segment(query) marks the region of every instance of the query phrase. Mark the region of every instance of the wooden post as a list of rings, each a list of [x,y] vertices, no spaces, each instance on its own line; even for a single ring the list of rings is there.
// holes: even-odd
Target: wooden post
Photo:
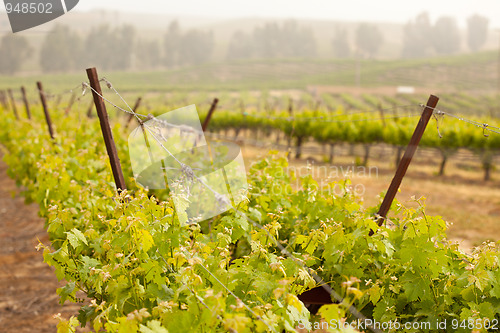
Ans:
[[[403,178],[404,177],[414,155],[428,123],[439,100],[439,98],[433,95],[430,95],[429,99],[415,130],[409,144],[408,145],[404,155],[398,166],[396,173],[391,183],[378,212],[379,217],[377,223],[380,227],[382,225],[385,219],[399,188]],[[374,231],[371,229],[369,236],[373,235]]]
[[[140,96],[136,101],[136,102],[132,110],[135,114],[138,108],[139,108],[142,101],[142,99]],[[131,113],[128,118],[126,125],[126,128],[128,128],[131,122],[134,117],[134,114]]]
[[[4,110],[7,110],[8,108],[8,107],[5,91],[1,90],[0,91],[0,103],[1,103]]]
[[[409,165],[427,125],[439,100],[439,98],[433,95],[431,95],[424,110],[408,146],[404,156],[399,164],[398,169],[381,206],[378,213],[380,217],[378,221],[378,225],[381,226],[388,212],[396,193]],[[332,303],[330,296],[324,288],[320,286],[305,292],[297,297],[305,304],[328,304]],[[372,229],[369,234],[370,236],[374,233]]]
[[[321,105],[321,103],[322,103],[320,99],[317,99],[315,105],[314,104],[314,109],[312,110],[317,111],[319,111],[319,109]]]
[[[31,115],[30,108],[27,97],[25,88],[23,85],[21,88],[21,91],[26,112],[28,119],[31,119]]]
[[[500,43],[499,45],[498,54],[497,71],[497,97],[499,104],[500,102]],[[497,29],[498,32],[500,32],[500,29]],[[498,105],[499,106],[500,108],[500,105]],[[499,40],[500,42],[500,39]]]
[[[214,112],[215,112],[217,105],[219,101],[217,98],[214,98],[213,102],[209,111],[202,126],[203,133],[204,132],[207,130],[207,129]]]
[[[110,162],[117,189],[120,191],[126,189],[126,187],[124,179],[120,161],[118,157],[116,146],[113,137],[109,122],[108,114],[107,113],[105,103],[102,97],[102,92],[96,68],[88,68],[87,73],[92,91],[94,101],[100,122],[102,132]]]
[[[382,121],[384,128],[386,125],[384,113],[384,110],[382,106],[382,104],[378,104],[379,114],[380,112],[380,117]]]
[[[88,118],[92,118],[92,113],[94,104],[95,104],[93,100],[92,100],[88,108],[87,112],[87,116]]]
[[[73,92],[70,98],[69,104],[68,105],[65,110],[65,115],[68,115],[76,99],[76,94],[77,93]]]
[[[54,108],[55,109],[57,110],[58,109],[62,99],[62,94],[59,94],[57,97]]]
[[[54,134],[51,120],[46,101],[45,93],[44,93],[42,84],[41,82],[37,82],[37,86],[39,91],[40,97],[46,120],[51,138],[54,139]]]
[[[287,139],[287,158],[291,153],[293,136],[295,128],[294,113],[293,105],[294,104],[290,103],[288,111],[289,115],[289,118],[292,123],[292,129]]]
[[[19,116],[17,111],[17,107],[14,99],[13,94],[11,89],[8,89],[8,93],[10,100],[11,106],[12,104],[13,111],[15,115],[16,119],[19,119]]]

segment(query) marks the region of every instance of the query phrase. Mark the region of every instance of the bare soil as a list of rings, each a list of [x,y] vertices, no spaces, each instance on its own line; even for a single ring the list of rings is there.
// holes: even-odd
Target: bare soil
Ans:
[[[38,205],[25,205],[24,200],[20,195],[15,183],[6,175],[6,164],[0,161],[0,322],[0,333],[19,333],[32,332],[43,333],[56,332],[58,320],[53,316],[60,313],[63,318],[67,318],[78,313],[79,305],[71,304],[63,306],[59,305],[56,289],[65,284],[58,281],[52,268],[43,262],[42,251],[38,252],[35,248],[39,240],[45,244],[49,244],[48,236],[44,228],[44,222],[38,215]],[[13,199],[13,194],[17,195]]]

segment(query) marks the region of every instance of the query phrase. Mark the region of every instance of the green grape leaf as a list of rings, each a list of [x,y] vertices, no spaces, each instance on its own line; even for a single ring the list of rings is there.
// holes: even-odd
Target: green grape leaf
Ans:
[[[84,235],[78,229],[74,228],[70,231],[66,232],[67,238],[72,247],[76,249],[79,245],[83,244],[88,245],[87,241]]]
[[[148,321],[147,326],[145,326],[141,324],[139,328],[139,332],[144,333],[168,333],[168,331],[166,328],[162,327],[161,322],[156,320],[153,320],[149,322]]]

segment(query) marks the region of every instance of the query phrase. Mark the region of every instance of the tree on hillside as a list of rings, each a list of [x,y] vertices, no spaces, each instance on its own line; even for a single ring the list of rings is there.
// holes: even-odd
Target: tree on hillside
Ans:
[[[7,33],[2,37],[0,44],[0,73],[4,74],[11,75],[15,74],[20,68],[23,62],[29,55],[31,51],[31,48],[26,38],[18,35],[15,35],[11,33]]]
[[[310,29],[300,27],[295,20],[285,21],[281,27],[278,23],[267,23],[263,26],[255,28],[253,32],[253,47],[255,55],[260,58],[268,58],[307,57],[314,57],[316,54],[316,43],[314,35]]]
[[[178,65],[179,59],[179,49],[181,41],[181,33],[179,24],[176,20],[170,23],[170,24],[164,37],[164,62],[167,67],[174,67]]]
[[[452,54],[457,52],[460,48],[460,34],[459,29],[457,23],[455,19],[451,17],[440,17],[436,22],[432,29],[433,43],[434,48],[437,53],[442,54]]]
[[[246,33],[241,31],[236,31],[230,40],[226,56],[227,59],[238,59],[251,58],[254,54],[252,37]]]
[[[365,23],[361,23],[358,27],[356,31],[356,45],[359,51],[365,54],[372,59],[375,56],[383,42],[383,36],[377,26]]]
[[[424,57],[429,55],[433,47],[432,36],[432,27],[428,13],[425,12],[418,15],[414,20],[409,22],[404,26],[403,39],[403,47],[402,56],[408,58]]]
[[[290,57],[314,57],[317,53],[316,43],[313,32],[311,30],[304,27],[300,27],[296,20],[289,20],[284,22],[280,32],[280,45],[282,49],[283,56]]]
[[[122,27],[116,28],[113,32],[110,42],[114,56],[114,61],[112,69],[121,70],[129,69],[132,64],[133,53],[135,41],[135,37],[136,33],[135,28],[131,25],[123,25]]]
[[[86,67],[97,66],[104,69],[110,69],[113,58],[109,52],[109,46],[108,41],[111,34],[109,25],[100,25],[102,26],[92,28],[86,37],[84,45],[84,50],[86,51],[85,58]]]
[[[113,29],[106,25],[102,25],[96,28],[92,28],[86,39],[84,51],[85,50],[87,66],[97,66],[107,70],[125,70],[130,68],[132,60],[132,52],[134,45],[135,31],[133,27],[128,25]]]
[[[337,58],[346,58],[350,57],[351,53],[351,48],[348,39],[348,34],[346,30],[347,29],[337,28],[335,32],[334,39],[333,37],[332,43],[334,55]]]
[[[181,65],[197,65],[209,61],[211,57],[214,47],[214,40],[213,33],[194,29],[185,32],[181,31],[180,27],[177,21],[173,21],[169,26],[165,35],[164,36],[164,62],[167,67],[173,67]]]
[[[468,18],[467,23],[467,43],[470,50],[474,52],[478,51],[485,43],[488,35],[489,20],[485,17],[478,15],[473,15]]]
[[[266,23],[262,26],[256,26],[251,34],[247,34],[238,30],[232,37],[229,44],[227,54],[227,59],[237,59],[257,57],[260,58],[273,58],[314,57],[317,53],[316,41],[312,30],[301,26],[295,20],[288,20],[281,25],[275,22],[270,22]]]
[[[72,32],[69,27],[61,25],[56,25],[46,36],[42,43],[40,51],[40,66],[44,72],[49,72],[66,71],[76,69],[80,63],[81,59],[81,41],[78,35]]]
[[[256,27],[253,32],[253,43],[256,56],[260,58],[271,58],[280,57],[281,53],[280,46],[281,42],[280,29],[277,23],[271,22],[273,23],[267,23],[261,27]]]
[[[214,40],[212,32],[206,32],[198,30],[193,30],[188,31],[182,35],[180,42],[178,51],[180,64],[195,65],[201,64],[210,60],[214,47]]]
[[[161,64],[161,54],[159,42],[156,40],[141,40],[143,39],[137,41],[136,46],[136,51],[135,53],[136,57],[136,61],[139,68],[146,69],[151,69],[158,68]]]

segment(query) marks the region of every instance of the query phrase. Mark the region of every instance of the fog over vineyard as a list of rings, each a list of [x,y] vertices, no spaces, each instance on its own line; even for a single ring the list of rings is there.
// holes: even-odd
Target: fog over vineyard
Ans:
[[[143,333],[420,332],[485,333],[500,328],[500,15],[499,0],[455,1],[337,1],[327,0],[183,1],[81,0],[75,9],[47,23],[13,34],[7,13],[0,7],[0,290],[0,332],[74,333],[81,332]],[[6,11],[17,8],[7,2]]]

